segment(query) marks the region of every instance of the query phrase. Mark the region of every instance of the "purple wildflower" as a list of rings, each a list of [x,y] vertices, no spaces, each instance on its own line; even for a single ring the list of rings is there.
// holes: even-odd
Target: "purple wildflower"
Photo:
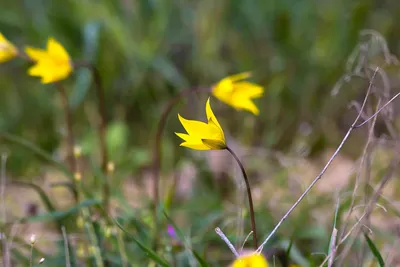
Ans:
[[[172,225],[168,224],[167,228],[167,232],[168,234],[171,238],[175,238],[177,237],[174,227]]]

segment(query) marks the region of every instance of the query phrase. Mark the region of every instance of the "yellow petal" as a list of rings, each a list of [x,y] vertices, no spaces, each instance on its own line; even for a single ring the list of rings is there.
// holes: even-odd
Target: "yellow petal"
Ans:
[[[60,79],[58,79],[52,75],[51,74],[49,75],[43,75],[41,81],[41,83],[46,84],[52,83],[59,80]]]
[[[226,146],[225,142],[220,140],[214,139],[202,139],[202,143],[210,149],[213,150],[221,150],[226,148]]]
[[[185,146],[193,149],[202,150],[208,150],[212,149],[214,150],[225,149],[226,147],[225,139],[223,131],[214,114],[210,106],[210,99],[208,99],[206,103],[206,112],[208,120],[208,123],[192,120],[188,120],[182,117],[178,113],[178,117],[182,125],[186,129],[187,134],[180,133],[176,133],[176,135],[183,139],[185,142],[181,143],[181,146]]]
[[[196,150],[212,150],[209,147],[202,143],[201,144],[197,143],[194,143],[184,142],[179,145],[182,146]]]
[[[0,33],[0,43],[6,42],[9,40],[6,39],[2,33]]]
[[[235,82],[246,79],[250,77],[251,77],[251,72],[243,72],[238,74],[232,75],[228,77],[227,78],[233,82]]]
[[[41,76],[44,70],[44,66],[40,64],[35,64],[35,65],[29,68],[28,70],[28,74],[31,76]]]
[[[42,49],[39,49],[28,46],[28,47],[25,48],[25,52],[31,59],[35,61],[39,61],[41,59],[48,57],[48,55],[46,51]]]
[[[218,127],[219,128],[222,130],[222,129],[212,110],[210,104],[210,99],[209,97],[206,103],[206,113],[207,119],[208,121],[212,120]]]
[[[4,35],[0,33],[0,63],[2,63],[10,60],[15,57],[18,53],[18,51],[16,47],[4,37]]]
[[[236,97],[234,98],[236,99],[232,100],[232,104],[235,108],[240,109],[247,110],[251,112],[255,115],[259,115],[259,110],[258,108],[251,99],[247,98],[240,97]]]
[[[212,92],[217,95],[221,96],[222,98],[224,94],[228,93],[232,93],[234,88],[233,87],[234,83],[238,82],[239,81],[250,77],[252,73],[248,72],[244,72],[238,74],[232,75],[222,79],[212,88]]]
[[[211,136],[214,137],[211,139],[215,139],[220,141],[220,142],[225,144],[225,140],[224,133],[221,127],[214,122],[212,118],[211,117],[208,123],[209,128],[210,126],[210,132],[215,133]],[[207,137],[203,137],[203,139],[205,138]],[[225,146],[226,148],[226,145]]]
[[[252,255],[248,255],[242,256],[236,259],[233,264],[232,267],[268,267],[268,263],[264,257],[260,254],[250,254]]]
[[[188,142],[192,141],[193,138],[190,137],[190,135],[182,133],[177,133],[175,132],[176,135],[185,141]]]
[[[71,60],[70,59],[69,55],[63,46],[53,38],[52,37],[48,39],[47,46],[47,51],[50,56],[55,58],[56,59],[61,59],[67,61]]]
[[[37,76],[42,77],[41,82],[45,84],[54,82],[65,79],[69,76],[72,71],[72,67],[68,58],[68,54],[62,54],[66,51],[54,40],[49,39],[48,44],[49,49],[55,53],[51,54],[45,50],[28,47],[25,50],[29,57],[36,61],[36,65],[28,70],[28,74],[32,76]],[[67,59],[63,58],[66,55]]]
[[[264,92],[264,88],[261,86],[254,83],[248,82],[243,80],[251,76],[251,72],[245,72],[230,76],[221,80],[218,84],[213,87],[212,92],[213,95],[222,102],[223,102],[239,110],[240,109],[249,111],[256,115],[259,115],[259,110],[251,99],[258,98],[262,96]]]
[[[264,88],[262,86],[252,83],[245,81],[241,81],[243,82],[239,82],[235,83],[234,88],[235,86],[235,94],[237,94],[244,97],[251,98],[258,98],[262,96],[264,92]]]
[[[199,137],[201,140],[201,137],[208,136],[210,135],[209,132],[210,129],[206,123],[199,121],[192,120],[188,120],[180,116],[180,114],[178,114],[178,117],[182,125],[190,136],[197,137]]]

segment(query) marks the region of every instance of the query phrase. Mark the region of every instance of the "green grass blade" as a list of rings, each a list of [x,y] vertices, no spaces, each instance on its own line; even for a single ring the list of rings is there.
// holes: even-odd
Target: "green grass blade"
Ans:
[[[286,256],[289,257],[293,244],[294,239],[294,235],[293,235],[289,242],[289,244],[286,250]]]
[[[160,265],[165,267],[169,267],[170,266],[167,261],[166,261],[160,257],[151,249],[145,246],[142,242],[135,238],[135,236],[124,229],[119,223],[116,219],[110,216],[110,217],[112,220],[117,226],[117,227],[130,237],[144,252],[146,252],[149,257],[150,258]]]
[[[45,192],[41,187],[33,183],[28,182],[24,181],[12,181],[12,185],[13,184],[20,186],[32,188],[35,192],[36,191],[39,196],[43,202],[45,206],[48,211],[52,212],[56,211],[56,209],[54,205],[52,203],[50,199]]]
[[[209,266],[203,258],[194,250],[192,250],[193,253],[195,257],[200,265],[200,266],[204,267],[208,267]]]
[[[55,211],[35,216],[31,216],[23,218],[18,222],[20,223],[33,222],[39,222],[53,220],[59,220],[76,213],[83,208],[98,205],[102,203],[102,201],[101,200],[93,199],[89,199],[83,201],[69,209],[65,211]]]
[[[384,261],[379,251],[373,242],[368,236],[365,232],[364,234],[364,238],[365,237],[369,247],[371,251],[376,258],[378,262],[380,267],[384,267],[385,265]]]
[[[7,142],[15,144],[28,150],[35,154],[44,160],[47,161],[58,168],[59,169],[68,177],[72,179],[73,179],[73,176],[71,172],[61,163],[56,160],[48,153],[34,144],[24,139],[6,132],[0,132],[0,141],[3,140]]]

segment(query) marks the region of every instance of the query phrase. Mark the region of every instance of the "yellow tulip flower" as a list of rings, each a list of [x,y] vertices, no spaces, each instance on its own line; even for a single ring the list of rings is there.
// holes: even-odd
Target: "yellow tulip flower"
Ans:
[[[2,33],[0,33],[0,63],[2,63],[10,60],[14,58],[18,53],[18,51],[16,47],[9,41],[4,37]]]
[[[241,73],[227,77],[218,82],[212,89],[213,95],[221,101],[239,110],[241,109],[249,111],[256,115],[259,115],[259,110],[255,104],[252,99],[259,98],[264,94],[264,88],[261,86],[247,81],[243,81],[251,76],[251,72],[245,72]]]
[[[239,257],[233,262],[232,267],[268,267],[268,263],[265,258],[262,254],[254,253],[256,254],[249,254],[242,256]]]
[[[28,75],[40,77],[43,84],[51,83],[65,79],[71,74],[73,68],[71,60],[69,55],[63,46],[53,38],[49,38],[47,44],[47,48],[46,50],[30,47],[26,47],[25,52],[36,64],[28,70]]]
[[[206,103],[206,114],[208,122],[207,123],[199,121],[185,119],[178,114],[178,117],[181,123],[187,132],[187,134],[181,133],[174,133],[178,136],[185,141],[179,145],[184,146],[192,149],[199,150],[220,150],[226,148],[226,144],[225,140],[224,133],[212,110],[210,106],[210,99],[208,99]]]

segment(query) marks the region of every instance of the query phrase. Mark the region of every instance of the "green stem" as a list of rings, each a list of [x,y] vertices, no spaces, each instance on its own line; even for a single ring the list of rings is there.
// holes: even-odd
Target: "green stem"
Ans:
[[[32,152],[46,161],[47,161],[56,167],[61,171],[68,177],[73,180],[73,175],[69,169],[67,168],[61,163],[53,158],[49,153],[37,146],[33,143],[22,138],[11,134],[6,132],[0,132],[0,141],[3,140],[12,143],[28,150]]]
[[[121,231],[117,231],[117,239],[120,255],[121,255],[122,267],[126,267],[129,266],[128,263],[128,259],[127,255],[123,238],[123,232]]]
[[[95,86],[94,86],[97,97],[98,103],[98,111],[100,119],[98,130],[99,139],[100,145],[101,167],[104,174],[107,174],[108,154],[106,140],[106,132],[107,126],[106,115],[105,92],[102,81],[100,73],[96,66],[88,62],[83,61],[79,62],[74,62],[74,67],[77,68],[82,67],[86,68],[92,72],[92,75]],[[110,187],[108,180],[106,179],[103,185],[103,190],[104,208],[107,213],[109,209]]]
[[[64,87],[60,83],[56,83],[61,99],[62,104],[62,108],[64,112],[66,126],[67,134],[67,160],[69,168],[73,174],[74,173],[76,172],[76,163],[74,155],[74,147],[73,126],[71,113],[69,109],[68,96]]]
[[[77,165],[76,160],[74,154],[74,144],[73,125],[71,113],[69,107],[69,105],[68,96],[64,87],[61,83],[56,83],[61,99],[63,111],[64,111],[65,120],[67,132],[67,159],[70,171],[74,174],[75,173],[77,169]],[[74,193],[74,197],[76,202],[77,202],[77,196],[75,191]]]
[[[227,147],[226,148],[234,158],[238,164],[242,172],[243,177],[246,185],[249,204],[251,223],[251,224],[253,235],[253,240],[254,248],[256,251],[258,247],[257,242],[256,221],[255,223],[255,214],[253,206],[253,202],[252,198],[251,189],[248,179],[245,169],[243,165],[238,157],[231,148]]]
[[[30,254],[30,258],[29,263],[30,261],[30,267],[34,266],[33,265],[33,250],[34,246],[35,245],[31,244]]]

